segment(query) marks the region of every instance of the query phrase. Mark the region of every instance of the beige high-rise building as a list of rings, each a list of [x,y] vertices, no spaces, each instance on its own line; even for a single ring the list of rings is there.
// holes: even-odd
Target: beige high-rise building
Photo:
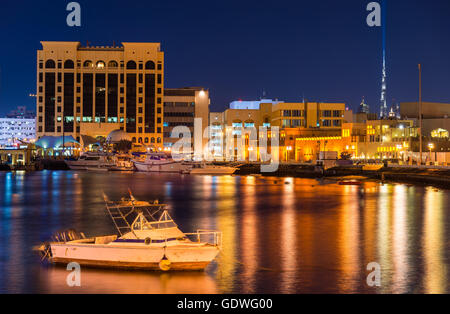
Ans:
[[[135,143],[162,148],[163,142],[164,52],[161,51],[159,43],[123,43],[119,46],[83,46],[78,42],[45,42],[41,42],[43,49],[37,51],[37,122],[36,129],[38,138],[47,135],[54,136],[71,135],[80,142],[81,135],[106,137],[112,130],[121,129],[128,133]]]
[[[187,87],[183,88],[166,88],[164,92],[164,143],[165,149],[170,150],[173,144],[177,142],[180,138],[172,138],[171,135],[173,128],[179,126],[184,126],[188,127],[191,133],[191,139],[192,147],[193,149],[197,143],[198,150],[199,148],[198,143],[195,141],[200,140],[202,143],[202,148],[206,148],[208,141],[207,136],[203,137],[205,130],[209,125],[209,106],[210,104],[209,91],[201,87]],[[201,132],[199,138],[194,137],[194,123],[196,118],[201,118]],[[200,127],[200,123],[196,126]]]

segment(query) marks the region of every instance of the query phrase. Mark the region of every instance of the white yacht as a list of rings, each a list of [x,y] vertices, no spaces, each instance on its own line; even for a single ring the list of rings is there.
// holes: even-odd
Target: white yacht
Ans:
[[[138,171],[149,172],[161,172],[184,173],[189,173],[191,167],[192,166],[188,164],[181,161],[176,161],[171,158],[164,153],[149,153],[145,155],[145,160],[133,160],[134,165]]]
[[[123,199],[119,202],[110,202],[105,195],[106,208],[119,234],[93,237],[88,238],[82,233],[78,234],[72,231],[55,235],[53,241],[45,243],[37,249],[42,252],[43,258],[48,258],[51,262],[66,264],[72,262],[76,262],[83,266],[120,268],[129,269],[163,270],[202,270],[217,256],[221,249],[222,237],[221,232],[206,230],[199,230],[194,233],[183,233],[178,227],[165,209],[165,205],[156,202],[151,203],[136,200],[130,193],[130,199]]]
[[[70,169],[75,170],[86,170],[90,169],[95,170],[106,170],[114,165],[114,161],[111,155],[105,153],[93,152],[86,152],[81,155],[77,160],[65,160],[65,162],[69,167]]]

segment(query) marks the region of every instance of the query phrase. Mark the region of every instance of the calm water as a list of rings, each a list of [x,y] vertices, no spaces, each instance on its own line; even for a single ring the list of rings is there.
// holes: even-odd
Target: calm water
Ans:
[[[349,293],[353,292],[374,293],[450,293],[450,259],[450,191],[396,184],[365,183],[363,187],[338,185],[326,181],[286,178],[186,176],[131,173],[97,173],[62,171],[44,171],[31,173],[0,172],[0,292],[5,293],[208,293]],[[170,212],[183,231],[188,232],[198,229],[217,229],[223,232],[224,247],[220,256],[202,273],[182,273],[124,272],[82,269],[82,288],[69,288],[66,284],[67,271],[63,268],[39,264],[39,258],[31,251],[31,247],[49,238],[53,232],[67,228],[74,228],[89,235],[99,235],[115,232],[105,210],[101,195],[103,190],[112,199],[118,199],[126,194],[129,187],[137,198],[148,200],[157,199],[168,204]],[[366,264],[378,261],[382,270],[381,288],[373,288],[366,286]]]

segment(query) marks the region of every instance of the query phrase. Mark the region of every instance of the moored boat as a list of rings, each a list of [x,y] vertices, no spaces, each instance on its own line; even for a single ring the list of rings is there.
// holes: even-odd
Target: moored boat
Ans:
[[[57,237],[58,241],[52,241],[41,247],[44,254],[51,262],[66,264],[72,262],[76,262],[83,266],[132,269],[161,270],[203,270],[217,255],[221,249],[221,240],[222,236],[220,232],[207,230],[199,230],[194,233],[183,233],[174,222],[163,204],[138,201],[130,194],[130,199],[123,199],[117,203],[109,201],[105,196],[107,210],[119,234],[86,238],[83,233],[83,237]],[[155,217],[159,214],[159,218]]]
[[[163,153],[149,153],[145,155],[145,160],[133,160],[134,165],[138,171],[147,172],[161,172],[184,173],[188,173],[191,167],[190,165],[185,163],[181,161],[176,161],[171,158]]]
[[[108,168],[113,166],[114,162],[111,155],[105,153],[93,152],[86,152],[81,155],[77,160],[64,160],[71,170],[87,170],[87,168]]]

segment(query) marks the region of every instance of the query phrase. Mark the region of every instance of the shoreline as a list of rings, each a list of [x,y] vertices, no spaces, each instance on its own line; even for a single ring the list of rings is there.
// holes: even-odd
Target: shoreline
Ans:
[[[263,177],[277,177],[281,178],[286,177],[309,178],[314,179],[325,179],[338,182],[341,181],[355,180],[363,182],[369,181],[403,183],[408,183],[420,186],[424,186],[429,185],[447,189],[450,189],[450,167],[437,169],[422,167],[394,167],[396,166],[385,167],[378,170],[363,170],[361,166],[343,166],[322,170],[313,165],[285,164],[280,164],[278,170],[274,172],[260,173],[260,164],[244,164],[233,174],[238,176],[255,175]],[[0,171],[5,172],[24,171],[28,172],[46,170],[60,170],[58,171],[71,170],[59,161],[55,163],[46,163],[37,169],[4,169],[0,169]]]

